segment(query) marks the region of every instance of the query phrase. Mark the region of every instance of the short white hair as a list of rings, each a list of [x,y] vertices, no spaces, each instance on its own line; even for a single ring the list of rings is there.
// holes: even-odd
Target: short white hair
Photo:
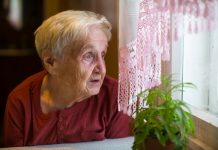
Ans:
[[[107,19],[102,15],[94,13],[95,12],[85,11],[68,10],[59,13],[49,18],[42,23],[35,32],[35,44],[37,52],[40,58],[42,57],[42,53],[47,51],[51,53],[54,57],[62,57],[64,52],[63,51],[69,44],[72,46],[77,46],[72,49],[77,49],[78,51],[80,50],[78,46],[79,44],[81,47],[87,36],[88,30],[90,26],[94,25],[100,28],[105,34],[108,40],[108,42],[111,38],[111,25]]]

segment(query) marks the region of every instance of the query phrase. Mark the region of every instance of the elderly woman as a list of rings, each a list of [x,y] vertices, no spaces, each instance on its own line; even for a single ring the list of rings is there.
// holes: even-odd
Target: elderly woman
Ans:
[[[129,127],[130,118],[118,111],[117,104],[117,81],[105,75],[106,74],[105,61],[104,59],[107,52],[108,42],[111,37],[111,25],[104,16],[86,11],[78,11],[68,10],[60,13],[51,17],[42,23],[42,24],[35,32],[35,43],[38,54],[44,66],[45,70],[34,75],[28,78],[15,88],[9,95],[6,108],[4,122],[4,143],[6,147],[11,146],[19,146],[45,144],[63,143],[96,140],[101,140],[107,138],[117,138],[130,136]]]

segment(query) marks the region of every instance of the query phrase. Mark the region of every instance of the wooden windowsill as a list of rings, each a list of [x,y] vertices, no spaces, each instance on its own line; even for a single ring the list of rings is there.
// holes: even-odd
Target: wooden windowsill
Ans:
[[[189,138],[188,149],[191,150],[215,150],[213,148],[204,143],[198,139],[196,138],[191,137]]]
[[[193,116],[194,121],[196,128],[195,137],[190,137],[189,140],[189,144],[188,146],[190,150],[218,150],[218,146],[217,142],[218,136],[218,127],[216,127],[197,117]]]

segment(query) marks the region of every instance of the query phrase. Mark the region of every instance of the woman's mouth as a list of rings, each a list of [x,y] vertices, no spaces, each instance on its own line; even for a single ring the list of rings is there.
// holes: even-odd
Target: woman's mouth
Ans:
[[[101,82],[101,80],[99,79],[93,79],[88,82],[91,83],[91,85],[95,86],[99,86]]]
[[[96,79],[94,80],[90,80],[91,83],[97,83],[101,81]]]

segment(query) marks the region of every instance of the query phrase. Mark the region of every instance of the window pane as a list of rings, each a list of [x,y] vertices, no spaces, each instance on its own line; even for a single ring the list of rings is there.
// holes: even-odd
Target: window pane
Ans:
[[[218,42],[217,44],[218,36],[218,30],[212,32],[208,32],[192,33],[192,34],[185,32],[183,37],[178,40],[173,42],[172,49],[172,73],[175,74],[176,78],[181,81],[194,83],[197,87],[197,89],[188,89],[181,95],[176,95],[182,97],[184,101],[197,108],[211,112],[218,115],[218,55]],[[184,18],[184,26],[187,26],[186,18]],[[201,21],[200,19],[197,21]]]
[[[209,33],[200,33],[198,34],[186,34],[184,37],[184,43],[183,72],[183,78],[184,82],[189,81],[193,83],[197,86],[197,91],[196,89],[192,89],[188,92],[183,94],[184,100],[193,105],[197,107],[202,109],[207,110],[209,97],[209,76],[210,56],[210,37]]]

